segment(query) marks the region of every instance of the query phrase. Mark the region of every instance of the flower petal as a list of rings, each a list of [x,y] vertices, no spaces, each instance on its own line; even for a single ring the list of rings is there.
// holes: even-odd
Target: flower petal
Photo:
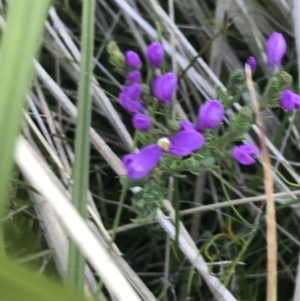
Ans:
[[[157,68],[159,68],[161,64],[164,57],[164,50],[162,46],[159,42],[153,42],[148,46],[147,51],[147,56],[149,61]]]
[[[139,81],[141,77],[141,72],[137,70],[136,70],[129,72],[127,75],[127,79],[130,83],[134,83],[139,82]]]
[[[141,113],[136,113],[132,119],[132,123],[135,129],[142,131],[148,131],[150,129],[151,125],[151,121],[150,117],[146,115]]]
[[[173,93],[177,87],[177,78],[175,74],[171,72],[169,72],[164,75],[164,80],[162,89],[163,89],[164,100],[170,102],[172,102],[172,99]]]
[[[246,145],[242,145],[234,147],[232,151],[233,156],[235,159],[235,160],[244,165],[250,165],[255,163],[255,158],[258,156],[259,152],[258,148],[254,145],[250,144],[244,144]]]
[[[139,56],[136,52],[130,50],[125,53],[125,58],[128,65],[132,68],[139,68],[142,64],[141,60]]]
[[[224,117],[224,108],[222,104],[217,100],[212,99],[206,102],[200,107],[198,112],[199,124],[198,126],[200,131],[207,129],[213,129],[217,127],[222,121]]]
[[[125,156],[122,161],[123,165],[127,172],[128,177],[132,179],[139,179],[145,177],[158,162],[163,154],[163,150],[156,144],[152,144],[142,149],[136,154],[130,154]]]
[[[275,32],[273,32],[269,37],[267,41],[266,45],[268,65],[274,65],[278,67],[281,67],[281,63],[282,59],[285,54],[287,49],[287,45],[284,37],[281,33]]]
[[[246,64],[249,65],[252,71],[255,71],[257,66],[257,62],[255,57],[251,56],[249,56],[246,61]]]
[[[196,130],[196,129],[193,123],[192,123],[187,120],[180,120],[179,123],[181,127],[182,130]]]
[[[160,75],[156,77],[153,81],[153,82],[152,86],[154,95],[160,100],[162,100],[164,98],[163,93],[163,88],[162,90],[163,85],[163,81],[164,79],[162,75]]]
[[[123,92],[121,92],[118,97],[120,105],[126,110],[131,113],[137,113],[141,111],[145,108],[144,104],[142,103],[138,100],[133,100],[129,97]]]
[[[141,85],[138,83],[136,82],[132,84],[131,85],[122,87],[122,92],[126,94],[129,97],[134,100],[137,99],[139,99],[141,95],[142,89]]]
[[[295,109],[294,96],[292,91],[288,89],[286,89],[281,93],[281,97],[280,102],[283,108],[289,111],[291,111]]]
[[[200,133],[194,130],[183,130],[174,135],[170,140],[170,148],[169,152],[173,155],[176,156],[181,156],[181,157],[190,155],[190,154],[203,146],[205,141],[204,136]]]
[[[160,75],[155,78],[153,82],[153,92],[154,94],[159,100],[168,102],[172,102],[172,98],[173,94],[177,87],[177,78],[175,74],[171,72],[170,72],[163,75]]]

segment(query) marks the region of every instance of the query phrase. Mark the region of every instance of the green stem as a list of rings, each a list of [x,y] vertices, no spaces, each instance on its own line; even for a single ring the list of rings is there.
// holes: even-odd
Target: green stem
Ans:
[[[178,254],[179,248],[179,235],[180,229],[179,231],[180,221],[180,202],[179,191],[179,187],[178,178],[174,177],[174,195],[175,219],[175,247]]]
[[[255,236],[259,227],[256,227],[255,229],[249,238],[246,242],[243,242],[243,246],[237,257],[234,260],[232,264],[224,281],[224,286],[227,287],[229,283],[231,277],[239,261],[241,261],[242,257],[246,251],[251,242]]]
[[[134,132],[134,136],[133,143],[132,152],[134,152],[137,146],[138,140],[138,131],[136,131]]]
[[[162,300],[170,286],[170,284],[166,284],[163,288],[162,292],[160,293],[156,300],[157,301],[158,301]]]
[[[221,165],[220,164],[218,168],[219,172],[220,178],[222,189],[228,202],[230,203],[230,205],[234,212],[240,219],[242,221],[248,226],[251,228],[253,228],[253,225],[252,225],[243,218],[238,211],[234,206],[231,201],[226,188],[222,174],[221,167],[220,167]]]
[[[117,230],[119,223],[125,199],[126,194],[128,187],[127,181],[126,183],[124,183],[121,194],[119,200],[119,202],[116,214],[114,221],[112,232],[111,239],[108,246],[108,252],[110,253],[112,249],[112,247],[116,237]],[[101,292],[103,287],[103,283],[101,279],[100,279],[97,290],[96,294],[96,298],[98,297]]]
[[[112,232],[111,239],[109,243],[108,251],[111,252],[113,243],[114,243],[116,237],[117,229],[119,224],[122,211],[125,200],[126,192],[127,194],[128,185],[129,184],[125,183],[122,189],[122,191],[120,197],[116,215],[114,221]]]
[[[91,121],[91,108],[92,104],[91,95],[91,81],[93,57],[94,31],[94,18],[95,0],[87,0],[83,2],[82,21],[82,28],[81,47],[82,53],[80,65],[80,74],[78,104],[78,116],[76,129],[75,148],[75,156],[73,172],[73,181],[74,179],[72,201],[74,205],[78,210],[82,217],[85,219],[87,214],[87,199],[89,183],[90,140],[90,136],[89,133]],[[85,259],[84,257],[73,241],[70,241],[69,252],[68,273],[67,278],[70,285],[77,288],[79,291],[83,291],[85,279]]]

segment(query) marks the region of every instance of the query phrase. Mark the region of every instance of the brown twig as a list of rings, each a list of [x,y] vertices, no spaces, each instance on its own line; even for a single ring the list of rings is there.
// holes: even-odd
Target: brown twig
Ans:
[[[262,152],[262,160],[264,171],[264,180],[266,196],[267,220],[267,288],[267,301],[277,301],[277,247],[276,226],[275,203],[273,193],[273,183],[272,172],[268,149],[266,145],[264,129],[259,109],[259,105],[256,96],[254,85],[252,79],[250,66],[246,65],[245,67],[247,84],[254,110],[258,127],[260,128],[260,141]]]

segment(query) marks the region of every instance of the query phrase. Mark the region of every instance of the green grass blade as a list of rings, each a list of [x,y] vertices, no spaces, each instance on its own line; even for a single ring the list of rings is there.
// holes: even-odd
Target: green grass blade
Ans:
[[[25,95],[29,88],[32,76],[33,66],[33,60],[37,53],[40,46],[44,23],[47,13],[51,1],[29,0],[15,0],[9,2],[6,28],[3,35],[0,59],[0,139],[1,143],[0,154],[1,161],[0,166],[1,171],[0,176],[0,218],[3,214],[7,200],[7,191],[13,165],[13,152],[14,142],[20,128],[22,117],[22,108],[25,102]],[[3,248],[4,244],[0,241],[0,253]]]
[[[84,301],[85,299],[77,293],[68,288],[64,288],[60,285],[43,277],[39,276],[33,272],[7,260],[7,259],[0,256],[0,263],[1,267],[0,272],[0,284],[1,300],[10,301],[28,300],[33,301],[56,301],[61,300]]]
[[[83,2],[82,25],[82,31],[81,48],[82,52],[80,69],[81,69],[79,88],[78,111],[78,117],[76,130],[75,151],[75,159],[73,173],[74,186],[72,199],[75,206],[84,218],[86,217],[87,197],[89,178],[90,141],[89,130],[91,122],[91,84],[93,53],[94,29],[94,18],[95,0],[87,0]],[[73,242],[71,242],[69,249],[68,278],[69,284],[77,288],[79,290],[83,290],[84,282],[84,269],[85,259]]]

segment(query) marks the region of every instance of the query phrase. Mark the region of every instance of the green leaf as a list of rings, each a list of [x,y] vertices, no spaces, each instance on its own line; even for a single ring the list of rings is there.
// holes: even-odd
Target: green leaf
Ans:
[[[205,167],[210,168],[214,167],[215,163],[215,159],[212,157],[207,157],[205,158],[200,162],[205,166]]]
[[[145,179],[134,180],[129,178],[125,176],[124,176],[120,178],[120,182],[123,188],[125,188],[129,189],[133,187],[143,187],[145,185],[146,181]]]
[[[163,201],[166,197],[169,189],[162,187],[158,186],[153,183],[149,182],[144,188],[144,189],[134,195],[132,199],[132,206],[133,210],[137,213],[138,217],[132,221],[137,222],[144,222],[152,220],[156,218],[157,213],[157,209],[163,205]]]
[[[25,96],[30,86],[32,75],[34,59],[39,49],[42,38],[43,26],[51,0],[46,0],[42,1],[38,0],[15,0],[9,2],[7,17],[7,22],[1,43],[0,68],[0,137],[1,144],[0,153],[1,162],[0,167],[1,171],[0,176],[0,219],[3,215],[7,199],[7,193],[13,165],[13,151],[15,140],[19,132],[22,119],[22,109],[25,103]],[[2,231],[0,228],[0,254],[3,250]]]
[[[0,284],[1,300],[6,301],[17,301],[21,300],[40,301],[54,301],[63,300],[82,301],[86,300],[84,297],[73,291],[69,288],[65,288],[51,280],[41,276],[26,268],[20,266],[10,261],[6,258],[0,257]]]
[[[11,182],[15,183],[16,184],[17,184],[25,189],[33,192],[39,194],[39,193],[35,188],[28,184],[24,182],[14,178],[11,178]]]

